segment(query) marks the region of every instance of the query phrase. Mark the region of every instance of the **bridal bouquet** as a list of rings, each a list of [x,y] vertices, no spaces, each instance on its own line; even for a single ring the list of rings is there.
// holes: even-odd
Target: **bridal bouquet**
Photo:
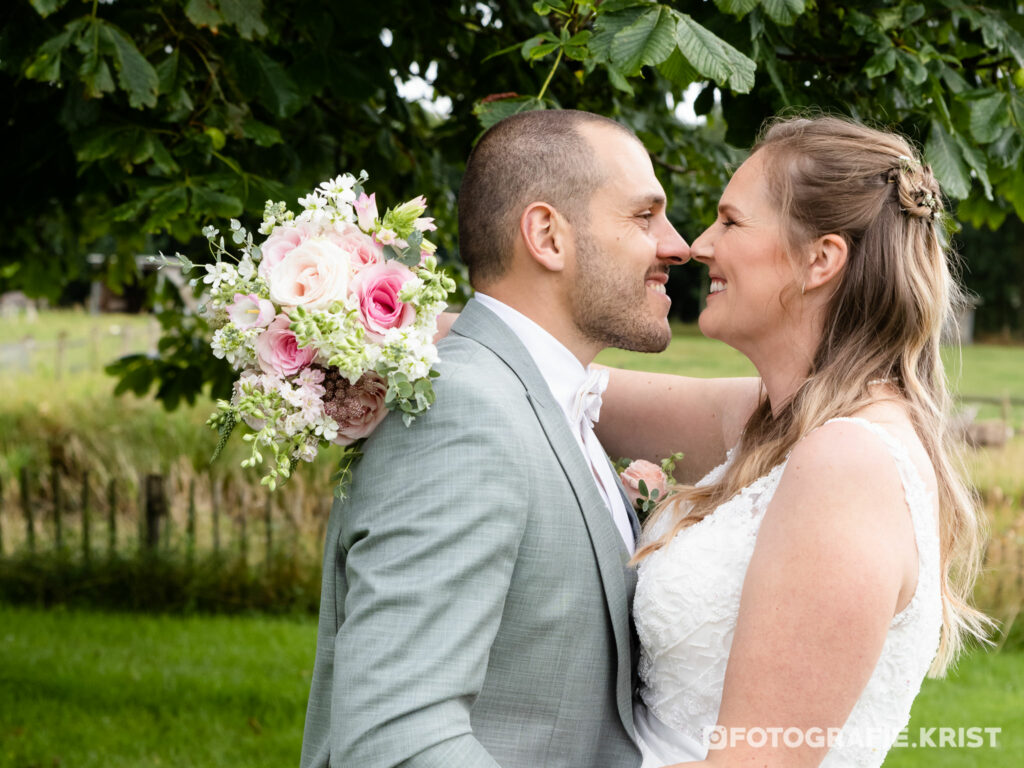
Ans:
[[[406,427],[432,404],[437,351],[433,343],[437,320],[455,283],[436,268],[435,247],[423,234],[434,229],[433,219],[423,216],[427,204],[421,196],[378,215],[375,196],[364,193],[365,171],[357,178],[348,173],[323,183],[300,201],[301,213],[294,214],[282,203],[267,202],[258,240],[236,220],[230,222],[230,239],[240,254],[233,255],[216,227],[204,228],[215,262],[198,266],[179,253],[175,256],[186,272],[200,271],[208,293],[200,310],[215,330],[210,344],[214,355],[227,360],[239,373],[230,401],[220,400],[208,424],[220,432],[215,459],[236,426],[243,424],[251,451],[242,466],[263,468],[262,483],[274,490],[289,477],[298,461],[312,461],[325,444],[345,446],[336,493],[342,497],[361,444],[390,410],[401,411]]]

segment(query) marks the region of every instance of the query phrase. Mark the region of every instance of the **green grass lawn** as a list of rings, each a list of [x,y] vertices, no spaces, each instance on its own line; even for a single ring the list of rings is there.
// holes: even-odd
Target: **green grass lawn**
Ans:
[[[120,768],[149,766],[244,767],[297,766],[315,646],[316,619],[227,618],[217,617],[189,618],[14,609],[0,607],[0,767],[61,766],[77,768]]]
[[[297,764],[315,644],[315,619],[292,619],[142,616],[55,610],[43,611],[0,606],[0,768],[48,767],[101,768],[171,766],[270,768]],[[967,658],[948,680],[927,680],[914,709],[909,734],[921,727],[1001,727],[997,749],[895,749],[885,765],[894,768],[981,766],[1017,766],[1024,760],[1024,653],[976,654]]]
[[[597,362],[611,366],[698,377],[757,376],[756,370],[742,354],[720,342],[703,337],[696,325],[674,325],[672,343],[664,353],[656,354],[636,353],[613,349],[606,350],[599,355]],[[971,345],[960,348],[943,348],[943,357],[952,390],[965,396],[1024,398],[1024,346]],[[978,418],[991,418],[1000,415],[1000,407],[986,404],[980,408]],[[1024,407],[1013,408],[1012,419],[1017,428],[1024,426]]]

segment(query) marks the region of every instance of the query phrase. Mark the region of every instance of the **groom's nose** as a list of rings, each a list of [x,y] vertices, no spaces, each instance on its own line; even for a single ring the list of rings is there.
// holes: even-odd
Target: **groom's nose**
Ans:
[[[663,219],[657,232],[657,249],[656,254],[658,258],[671,264],[682,264],[691,259],[690,247],[667,218],[663,217]]]

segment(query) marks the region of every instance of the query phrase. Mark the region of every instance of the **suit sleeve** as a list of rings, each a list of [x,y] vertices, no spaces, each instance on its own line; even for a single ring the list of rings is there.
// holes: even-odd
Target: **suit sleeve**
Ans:
[[[344,504],[337,567],[343,567],[348,594],[338,596],[338,615],[344,617],[336,637],[332,711],[332,764],[361,767],[402,765],[411,768],[492,768],[498,764],[473,735],[469,712],[483,685],[491,646],[498,628],[525,523],[529,453],[516,441],[499,394],[447,381],[433,408],[407,429],[397,417],[388,418],[376,432],[357,470],[350,500]],[[525,407],[525,393],[504,393],[522,398],[518,408]]]

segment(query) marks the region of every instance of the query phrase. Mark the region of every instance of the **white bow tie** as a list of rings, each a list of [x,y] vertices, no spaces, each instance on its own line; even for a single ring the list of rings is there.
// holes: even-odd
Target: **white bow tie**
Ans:
[[[588,367],[586,378],[575,395],[572,412],[573,423],[589,428],[598,422],[601,405],[601,397],[607,386],[609,378],[608,370]]]

